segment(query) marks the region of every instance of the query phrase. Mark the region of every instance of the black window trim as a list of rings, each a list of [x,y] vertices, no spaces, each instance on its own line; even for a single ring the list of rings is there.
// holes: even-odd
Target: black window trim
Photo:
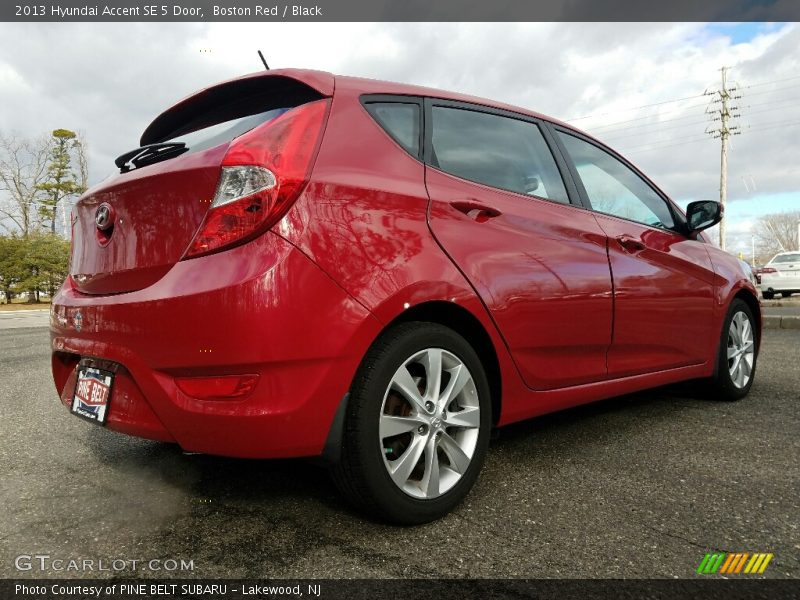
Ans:
[[[502,109],[461,101],[457,101],[434,97],[424,97],[424,132],[423,159],[427,168],[432,168],[453,177],[492,189],[510,193],[528,200],[535,199],[541,201],[546,201],[561,206],[571,206],[579,208],[587,208],[575,184],[567,163],[564,159],[553,135],[548,129],[548,121],[524,114]],[[483,113],[528,122],[538,127],[553,158],[563,182],[569,201],[568,205],[556,200],[533,195],[529,196],[515,191],[488,185],[463,178],[443,170],[437,165],[433,165],[432,129],[432,110],[434,106]]]
[[[643,173],[625,158],[611,148],[592,138],[578,131],[553,123],[548,123],[547,126],[552,129],[552,137],[568,167],[569,171],[584,205],[591,211],[653,229],[659,231],[666,231],[675,233],[686,237],[690,236],[686,223],[686,219],[680,210],[676,207],[671,199]],[[664,201],[674,221],[673,227],[658,227],[616,215],[596,210],[592,205],[576,167],[565,146],[558,136],[557,131],[575,137],[609,154],[633,171],[654,193]]]
[[[391,94],[364,94],[359,97],[360,103],[371,120],[377,124],[405,153],[420,161],[423,161],[424,123],[424,114],[423,98],[411,95]],[[418,129],[419,134],[418,147],[418,151],[416,155],[408,151],[398,138],[385,127],[371,114],[367,108],[368,104],[412,104],[417,105],[419,122]]]

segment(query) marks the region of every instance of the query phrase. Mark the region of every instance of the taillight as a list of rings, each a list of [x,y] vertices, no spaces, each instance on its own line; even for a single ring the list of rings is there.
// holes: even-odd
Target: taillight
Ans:
[[[765,267],[761,269],[759,274],[763,274],[776,273],[778,272],[777,269],[770,267]]]
[[[285,214],[305,186],[318,148],[329,100],[320,100],[293,109],[234,140],[223,159],[220,180],[210,207],[184,258],[201,256],[248,241],[273,225]]]

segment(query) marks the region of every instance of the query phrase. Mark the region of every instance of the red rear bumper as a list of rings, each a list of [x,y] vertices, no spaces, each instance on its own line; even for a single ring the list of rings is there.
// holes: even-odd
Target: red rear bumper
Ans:
[[[74,391],[76,366],[81,357],[108,360],[118,364],[106,426],[116,431],[152,439],[177,442],[184,450],[229,456],[258,457],[318,456],[323,449],[335,412],[367,347],[378,333],[380,324],[306,257],[278,235],[268,233],[248,244],[222,253],[177,263],[159,282],[143,290],[114,296],[85,296],[66,284],[55,298],[51,318],[54,381],[64,404],[69,405]],[[175,377],[258,373],[257,387],[243,399],[201,400],[189,397],[177,388]]]

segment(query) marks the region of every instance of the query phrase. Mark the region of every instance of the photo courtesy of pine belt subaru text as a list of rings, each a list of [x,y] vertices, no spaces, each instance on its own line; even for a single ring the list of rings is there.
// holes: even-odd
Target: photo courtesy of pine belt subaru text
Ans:
[[[761,334],[761,313],[756,290],[737,259],[712,245],[702,232],[722,219],[719,203],[696,200],[684,212],[629,161],[597,140],[557,120],[517,107],[445,91],[289,68],[262,72],[214,85],[189,96],[159,115],[116,162],[118,172],[85,193],[75,206],[70,274],[54,301],[51,313],[52,370],[62,404],[75,415],[117,432],[178,444],[186,452],[253,458],[314,457],[327,465],[342,494],[362,509],[393,523],[418,524],[445,515],[463,499],[479,476],[492,428],[581,404],[679,381],[697,380],[714,400],[742,399],[753,385]]]

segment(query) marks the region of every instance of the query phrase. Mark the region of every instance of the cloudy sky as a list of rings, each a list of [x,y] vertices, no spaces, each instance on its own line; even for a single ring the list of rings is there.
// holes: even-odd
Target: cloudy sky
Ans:
[[[0,35],[0,131],[34,136],[61,127],[83,131],[90,145],[91,179],[96,183],[114,170],[112,158],[136,146],[141,131],[163,108],[200,87],[260,69],[256,49],[262,49],[272,67],[301,67],[445,88],[519,105],[566,120],[599,137],[626,155],[678,201],[719,197],[719,142],[703,132],[714,125],[705,112],[713,97],[702,94],[719,88],[721,66],[731,67],[730,78],[737,89],[741,134],[733,138],[729,161],[729,249],[750,253],[752,223],[761,214],[800,208],[800,24],[389,24],[226,24],[220,23],[164,24],[16,24],[2,23]]]

